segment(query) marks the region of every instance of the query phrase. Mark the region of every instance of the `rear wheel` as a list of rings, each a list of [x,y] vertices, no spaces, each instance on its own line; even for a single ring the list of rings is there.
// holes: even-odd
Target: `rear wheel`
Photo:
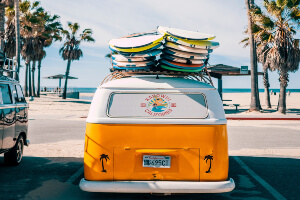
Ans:
[[[19,165],[22,159],[23,153],[24,143],[24,139],[22,135],[20,135],[14,147],[8,152],[4,154],[4,160],[5,164],[10,165]]]

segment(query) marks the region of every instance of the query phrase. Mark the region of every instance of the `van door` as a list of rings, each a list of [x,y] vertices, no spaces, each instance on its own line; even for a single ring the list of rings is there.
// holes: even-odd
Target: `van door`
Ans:
[[[2,149],[6,149],[11,148],[14,146],[15,142],[15,106],[13,103],[10,87],[8,84],[0,84],[0,88],[2,95],[2,99],[3,105],[2,109],[3,115],[3,126]]]
[[[13,89],[13,96],[15,100],[16,104],[16,138],[22,132],[27,133],[27,129],[28,117],[27,115],[28,111],[28,107],[26,102],[20,85],[14,85],[12,89]]]

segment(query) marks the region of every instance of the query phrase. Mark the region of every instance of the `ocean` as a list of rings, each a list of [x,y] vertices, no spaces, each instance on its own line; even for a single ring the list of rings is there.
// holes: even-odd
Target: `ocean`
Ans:
[[[251,91],[251,89],[243,88],[223,88],[223,93],[250,93]],[[71,91],[83,93],[95,93],[95,92],[97,88],[72,88],[68,91]],[[79,99],[92,100],[93,96],[85,96],[81,95]],[[293,92],[299,93],[300,91],[300,89],[287,89],[287,92],[290,91],[290,93],[295,93]],[[269,90],[277,93],[279,93],[280,89],[271,89]],[[259,92],[264,92],[264,89],[259,89]]]
[[[249,89],[243,88],[223,88],[223,93],[250,93],[251,91],[250,87]],[[300,89],[287,89],[287,93],[289,90],[292,94],[294,92],[299,93],[300,91]],[[273,91],[274,92],[279,93],[280,89],[269,89],[269,91]],[[264,89],[259,89],[259,92],[264,92]]]
[[[223,93],[250,93],[251,91],[251,89],[245,88],[223,88]],[[93,93],[95,92],[97,88],[72,88],[72,91],[76,92],[85,93]],[[287,93],[289,90],[291,93],[295,92],[299,93],[300,91],[300,89],[287,89]],[[274,92],[278,93],[280,90],[281,89],[270,89],[270,91],[272,90]],[[264,89],[259,89],[259,92],[264,92]]]

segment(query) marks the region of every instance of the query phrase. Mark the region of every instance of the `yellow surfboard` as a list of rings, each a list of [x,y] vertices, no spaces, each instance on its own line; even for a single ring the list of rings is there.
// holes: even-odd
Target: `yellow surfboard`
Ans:
[[[173,36],[168,36],[167,35],[166,40],[172,42],[186,46],[194,48],[205,49],[215,49],[219,47],[219,42],[217,42],[206,40],[185,40],[178,38],[177,38]]]
[[[126,53],[129,52],[129,53],[132,52],[140,52],[144,51],[151,50],[159,48],[162,44],[159,42],[160,43],[156,43],[141,47],[136,48],[124,49],[111,46],[109,46],[111,50],[115,51],[126,52]]]
[[[175,37],[178,38],[185,40],[211,40],[215,38],[215,36],[211,34],[199,33],[200,32],[190,31],[185,30],[172,28],[159,26],[158,29],[159,32],[166,35],[170,35]]]

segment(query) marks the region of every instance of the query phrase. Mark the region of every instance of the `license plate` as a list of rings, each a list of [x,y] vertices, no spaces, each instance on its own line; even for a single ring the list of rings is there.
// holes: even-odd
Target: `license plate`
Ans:
[[[143,158],[143,167],[161,168],[170,168],[171,161],[171,157],[169,156],[158,156],[148,155],[144,155]]]

